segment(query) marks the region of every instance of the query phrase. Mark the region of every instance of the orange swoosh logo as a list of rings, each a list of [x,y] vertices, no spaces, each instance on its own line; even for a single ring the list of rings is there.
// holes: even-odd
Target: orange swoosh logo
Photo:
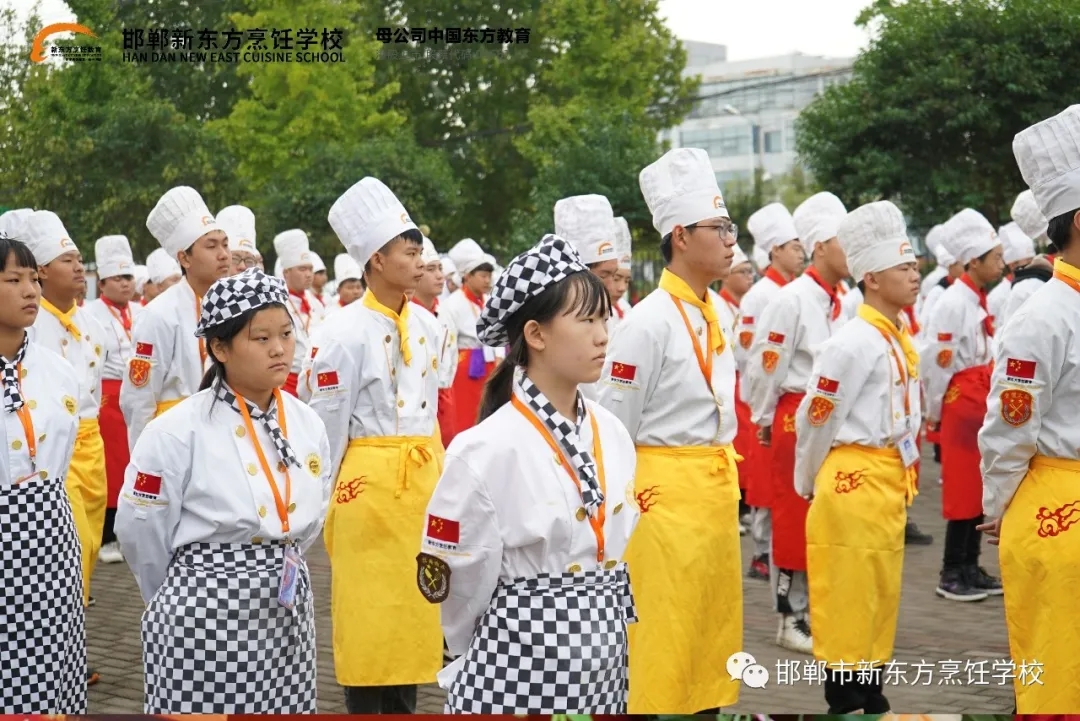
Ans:
[[[55,23],[44,27],[35,36],[33,40],[30,58],[34,62],[43,62],[46,58],[44,43],[47,38],[54,34],[66,32],[72,32],[86,35],[96,38],[96,34],[86,26],[75,23]]]

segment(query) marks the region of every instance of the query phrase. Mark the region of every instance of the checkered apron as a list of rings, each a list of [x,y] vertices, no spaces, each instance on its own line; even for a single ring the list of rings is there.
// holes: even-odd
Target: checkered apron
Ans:
[[[146,713],[225,714],[316,713],[316,653],[313,597],[306,562],[297,574],[296,604],[291,611],[277,601],[285,546],[277,543],[253,544],[195,543],[176,550],[163,585],[147,607],[142,619],[142,639],[144,648]]]
[[[637,621],[625,563],[613,569],[559,574],[545,574],[500,585],[477,626],[460,671],[448,690],[446,712],[470,714],[626,714],[628,689],[627,646],[627,624]]]
[[[0,714],[83,714],[87,713],[86,674],[87,670],[80,547],[63,479],[30,480],[18,485],[0,486],[0,657]]]

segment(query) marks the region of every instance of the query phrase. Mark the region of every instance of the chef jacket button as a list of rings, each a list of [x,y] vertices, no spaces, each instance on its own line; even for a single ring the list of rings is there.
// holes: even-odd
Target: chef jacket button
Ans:
[[[609,570],[614,568],[618,562],[614,559],[610,559],[604,563],[604,568]]]
[[[28,370],[25,368],[21,368],[20,371],[20,378],[26,378],[28,374]]]
[[[260,537],[254,537],[250,540],[252,544],[261,544],[264,540]]]
[[[258,510],[258,514],[260,518],[264,518],[267,514],[267,510],[265,506],[260,506]]]
[[[91,361],[88,366],[92,368],[95,367],[96,363],[95,361]]]
[[[421,408],[426,408],[426,401],[423,401],[421,404]]]
[[[399,399],[397,404],[399,408],[404,407],[405,403],[406,402],[402,399]]]
[[[292,513],[295,512],[296,508],[296,503],[294,502],[289,505],[287,509],[288,513]]]
[[[46,435],[48,435],[44,433],[40,435],[38,439],[38,442],[42,442],[46,439]]]
[[[30,410],[32,410],[36,409],[37,405],[36,401],[34,400],[29,400],[28,402],[27,400],[27,405]]]
[[[237,426],[235,429],[235,434],[239,439],[245,436],[246,432],[245,428],[242,426]]]
[[[587,511],[583,506],[577,509],[575,516],[578,521],[584,521],[587,517]]]
[[[22,441],[18,440],[14,440],[11,445],[12,449],[15,450],[20,450],[22,447]]]
[[[66,346],[68,344],[68,340],[66,339],[62,339],[62,345]]]
[[[48,477],[48,472],[45,470],[40,470],[38,474],[40,479],[45,481]]]
[[[392,341],[392,337],[390,335],[386,335],[384,339],[384,342],[388,344]]]
[[[422,370],[422,377],[426,377],[426,368],[423,372]]]
[[[613,510],[613,514],[618,514],[622,511],[623,507],[623,503],[620,503],[615,506]]]
[[[578,564],[571,564],[567,570],[571,573],[577,573],[581,571],[582,567]]]
[[[286,464],[282,461],[279,461],[277,468],[278,472],[282,473],[286,473],[287,468]]]
[[[246,468],[249,475],[253,475],[253,477],[256,473],[256,468],[255,464],[251,463],[249,463]]]
[[[424,345],[425,343],[425,339],[426,338],[422,337],[418,341],[420,345]]]
[[[896,420],[899,420],[901,418],[901,414],[899,413],[895,413],[894,416]]]

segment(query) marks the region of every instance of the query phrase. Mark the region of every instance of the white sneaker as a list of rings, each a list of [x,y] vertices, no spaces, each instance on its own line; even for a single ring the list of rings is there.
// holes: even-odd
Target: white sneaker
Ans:
[[[782,615],[780,621],[776,642],[781,647],[795,652],[809,655],[813,655],[813,642],[808,622],[793,615]]]
[[[124,558],[117,542],[111,542],[103,545],[99,551],[98,561],[107,564],[123,562]]]

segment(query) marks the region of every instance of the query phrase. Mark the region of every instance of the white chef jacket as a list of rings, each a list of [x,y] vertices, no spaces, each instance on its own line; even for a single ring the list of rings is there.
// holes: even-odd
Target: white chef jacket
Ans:
[[[850,320],[856,317],[858,308],[864,301],[863,293],[856,287],[844,294],[841,298],[841,317],[845,320]]]
[[[747,385],[752,421],[759,426],[771,426],[779,399],[784,393],[805,393],[817,347],[831,336],[845,321],[842,313],[835,321],[831,319],[831,302],[828,293],[809,275],[803,274],[778,291],[774,300],[768,304],[757,321],[757,331],[746,365],[745,385]],[[778,360],[772,373],[766,373],[762,362],[762,354],[768,351],[778,353]]]
[[[501,347],[495,348],[484,346],[479,341],[476,330],[476,323],[481,310],[465,296],[464,290],[459,288],[440,303],[440,316],[446,315],[448,323],[456,329],[458,350],[467,350],[483,347],[485,362],[491,362],[505,357],[505,348]],[[487,295],[481,300],[486,302]]]
[[[921,426],[920,385],[917,378],[904,380],[897,368],[897,359],[907,374],[905,353],[898,342],[885,336],[871,324],[856,316],[819,347],[804,397],[795,416],[796,421],[795,490],[802,497],[813,493],[816,476],[832,448],[852,444],[875,448],[894,447],[910,431],[914,440]],[[833,403],[834,408],[824,424],[815,427],[809,420],[809,409],[817,396]]]
[[[738,342],[738,327],[741,316],[740,306],[729,303],[719,293],[715,293],[710,289],[713,304],[720,318],[721,325],[725,334],[726,342],[730,344],[734,355],[737,371],[742,373],[745,367],[746,351]]]
[[[761,277],[743,297],[740,304],[741,314],[739,321],[738,332],[735,337],[743,352],[743,365],[739,370],[745,374],[745,359],[747,354],[752,346],[756,332],[758,320],[769,303],[776,298],[777,294],[782,287],[769,277]],[[745,403],[749,403],[749,392],[747,382],[742,382],[740,389],[741,400]],[[741,340],[747,332],[750,343],[745,345]]]
[[[129,447],[133,448],[144,427],[153,419],[159,402],[186,398],[198,392],[205,370],[211,363],[208,354],[204,366],[200,354],[200,345],[195,333],[201,308],[192,288],[185,277],[148,303],[135,319],[132,334],[132,344],[136,350],[142,349],[151,367],[148,381],[140,388],[132,384],[128,373],[124,374],[119,400],[128,430]]]
[[[941,279],[937,284],[930,289],[922,304],[921,310],[921,314],[917,314],[916,318],[921,328],[925,332],[929,325],[935,308],[938,302],[947,288],[941,285]],[[952,284],[959,282],[954,280]]]
[[[164,581],[174,552],[190,543],[255,543],[285,539],[273,494],[241,415],[216,397],[213,387],[190,397],[147,425],[131,453],[117,507],[115,530],[124,556],[135,576],[144,601],[149,603]],[[327,438],[323,424],[312,410],[287,393],[282,393],[288,442],[303,468],[290,467],[291,490],[288,537],[305,550],[318,538],[328,508],[332,486]],[[286,480],[274,443],[258,421],[251,423],[279,490],[284,498]]]
[[[1080,405],[1080,294],[1060,280],[1052,279],[1039,287],[1002,332],[997,347],[986,416],[978,438],[982,461],[984,513],[989,517],[1000,518],[1027,472],[1030,461],[1037,454],[1053,458],[1080,459],[1080,424],[1076,419]],[[1017,426],[1006,422],[1002,410],[1002,393],[1013,395],[1025,393],[1032,397],[1030,419]],[[1010,360],[1032,361],[1035,365],[1033,379],[1017,377]]]
[[[40,309],[34,324],[28,331],[32,343],[36,343],[58,354],[70,363],[76,374],[79,386],[78,403],[79,419],[97,419],[100,405],[102,371],[104,366],[104,347],[106,332],[84,307],[76,307],[72,321],[81,333],[81,341],[66,330],[57,318],[47,311]]]
[[[923,278],[920,284],[919,300],[924,300],[929,294],[933,287],[937,286],[944,277],[948,275],[949,269],[945,266],[937,265]]]
[[[635,447],[619,420],[597,405],[587,401],[588,413],[597,418],[606,483],[603,562],[597,562],[597,539],[587,519],[577,520],[582,503],[579,491],[543,437],[511,403],[506,403],[483,422],[456,435],[447,452],[444,470],[427,507],[428,517],[458,523],[458,543],[449,543],[428,537],[429,520],[422,537],[422,551],[445,559],[451,569],[449,597],[441,604],[442,627],[450,653],[456,657],[466,653],[478,620],[487,609],[498,584],[547,573],[557,575],[568,571],[591,570],[620,563],[640,513],[634,498]],[[580,446],[591,453],[594,441],[589,417],[580,428]]]
[[[304,361],[309,356],[311,345],[311,337],[320,324],[325,320],[326,310],[315,295],[309,290],[305,290],[304,295],[309,305],[310,313],[301,312],[302,303],[290,291],[288,302],[288,309],[294,324],[295,351],[290,373],[299,374],[302,368]]]
[[[350,438],[412,436],[430,437],[434,432],[438,403],[438,339],[429,335],[429,327],[412,308],[413,304],[406,302],[411,363],[406,367],[400,349],[400,339],[394,322],[386,316],[368,308],[359,299],[337,313],[319,329],[315,356],[304,364],[306,369],[298,384],[299,397],[311,406],[325,423],[329,440],[332,471],[335,478]]]
[[[134,327],[134,320],[144,306],[129,301],[127,309],[131,319],[132,331],[125,330],[118,311],[115,311],[100,298],[85,303],[84,309],[104,328],[104,353],[105,357],[102,378],[108,380],[122,380],[126,373],[129,361],[133,358],[134,347],[131,340]]]
[[[735,437],[737,424],[734,401],[735,363],[730,342],[726,342],[722,354],[713,356],[711,391],[698,364],[694,342],[689,336],[679,310],[670,294],[658,288],[637,304],[619,327],[615,337],[609,341],[606,361],[598,386],[598,402],[622,421],[637,445],[674,447],[730,444]],[[701,311],[686,302],[683,308],[700,343],[706,344],[706,324]],[[633,379],[628,381],[616,377],[627,374],[625,369],[633,370]]]
[[[452,325],[448,314],[444,312],[437,305],[435,314],[417,303],[412,303],[411,309],[429,326],[429,335],[438,339],[439,355],[439,389],[451,388],[457,371],[458,359],[457,334]]]
[[[980,308],[978,295],[964,283],[958,280],[943,292],[930,317],[920,364],[924,382],[927,420],[934,423],[940,422],[943,399],[953,375],[961,371],[975,366],[988,364],[991,359],[991,339],[985,332],[982,321],[989,314]],[[939,365],[938,359],[941,351],[952,351],[951,363],[944,368]]]
[[[1000,282],[988,293],[987,300],[988,312],[993,317],[996,328],[1002,328],[1006,321],[1006,308],[1009,295],[1011,290],[1012,282],[1009,278],[1002,278]]]
[[[1044,285],[1044,281],[1040,278],[1034,277],[1029,277],[1023,279],[1012,285],[1005,306],[1005,318],[1007,319],[1012,317],[1020,307]],[[996,327],[1003,327],[1004,323],[998,323]]]
[[[0,457],[0,486],[9,485],[36,472],[45,474],[45,479],[64,479],[68,471],[78,430],[78,399],[80,395],[80,382],[73,367],[58,354],[31,340],[26,350],[21,367],[22,374],[21,393],[25,406],[29,410],[36,441],[36,466],[32,466],[26,434],[17,413],[5,411],[0,403],[0,413],[3,417],[2,429],[5,452]],[[24,483],[34,483],[31,478]]]

